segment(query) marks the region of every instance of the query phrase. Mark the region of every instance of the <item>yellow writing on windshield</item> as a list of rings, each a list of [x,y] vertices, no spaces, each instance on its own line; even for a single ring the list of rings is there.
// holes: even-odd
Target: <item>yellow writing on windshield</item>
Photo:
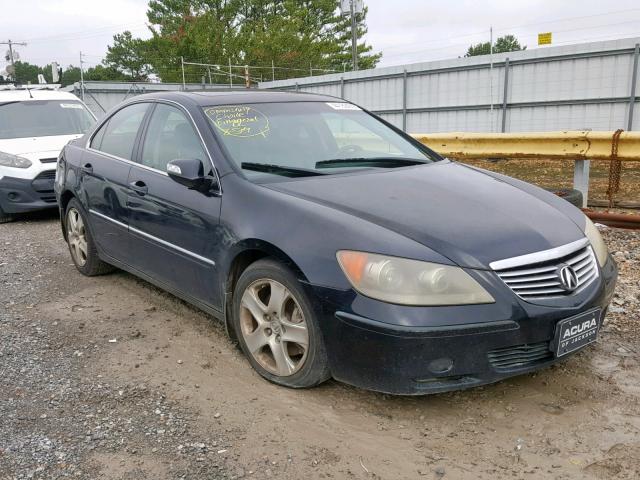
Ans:
[[[254,108],[243,105],[226,105],[206,108],[205,113],[218,130],[225,136],[246,137],[252,137],[259,136],[266,137],[269,133],[269,122],[266,116],[261,112]]]

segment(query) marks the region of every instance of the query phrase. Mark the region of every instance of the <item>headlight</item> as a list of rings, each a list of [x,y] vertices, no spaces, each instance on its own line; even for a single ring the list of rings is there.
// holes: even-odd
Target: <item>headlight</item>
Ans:
[[[595,253],[599,263],[601,267],[605,265],[608,257],[608,249],[602,238],[602,237],[596,226],[594,224],[589,218],[585,216],[586,222],[584,232],[586,236],[590,242],[593,249]]]
[[[395,304],[428,306],[494,303],[493,297],[469,275],[460,268],[426,262],[355,251],[338,251],[337,258],[340,266],[354,289],[366,296],[379,300]]]
[[[32,162],[26,158],[10,154],[4,152],[0,152],[0,166],[10,167],[17,168],[24,168],[22,169],[29,168],[32,164]]]

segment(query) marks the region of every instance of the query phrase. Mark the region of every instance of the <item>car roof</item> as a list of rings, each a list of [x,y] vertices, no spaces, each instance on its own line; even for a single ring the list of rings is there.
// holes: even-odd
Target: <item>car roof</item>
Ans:
[[[0,90],[0,103],[11,101],[26,101],[49,100],[72,100],[79,101],[78,97],[68,92],[55,90],[33,89],[16,89]]]
[[[209,92],[205,91],[193,92],[160,92],[140,95],[133,98],[140,100],[144,98],[155,99],[164,99],[178,101],[187,99],[201,106],[228,105],[233,104],[256,103],[312,102],[345,102],[345,100],[335,97],[327,95],[303,93],[262,90],[252,90],[243,91],[221,91]]]

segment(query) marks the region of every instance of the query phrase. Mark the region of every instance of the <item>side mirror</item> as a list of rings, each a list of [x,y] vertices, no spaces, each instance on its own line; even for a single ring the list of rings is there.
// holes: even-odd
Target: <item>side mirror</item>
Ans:
[[[201,191],[207,191],[213,184],[212,178],[204,175],[204,167],[201,161],[197,159],[176,159],[168,163],[166,169],[168,176],[178,183],[182,184],[190,189]]]

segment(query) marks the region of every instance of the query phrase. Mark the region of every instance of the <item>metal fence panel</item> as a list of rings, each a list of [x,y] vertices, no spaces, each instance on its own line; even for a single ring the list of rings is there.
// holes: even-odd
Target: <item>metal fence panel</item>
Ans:
[[[490,64],[489,56],[463,58],[288,80],[260,83],[260,88],[304,91],[341,96],[381,115],[409,132],[477,131],[482,132],[521,131],[544,131],[572,129],[614,130],[618,128],[639,129],[638,106],[640,99],[640,76],[636,65],[640,50],[640,38],[618,40],[529,50],[494,55]],[[635,98],[632,88],[635,79]]]

